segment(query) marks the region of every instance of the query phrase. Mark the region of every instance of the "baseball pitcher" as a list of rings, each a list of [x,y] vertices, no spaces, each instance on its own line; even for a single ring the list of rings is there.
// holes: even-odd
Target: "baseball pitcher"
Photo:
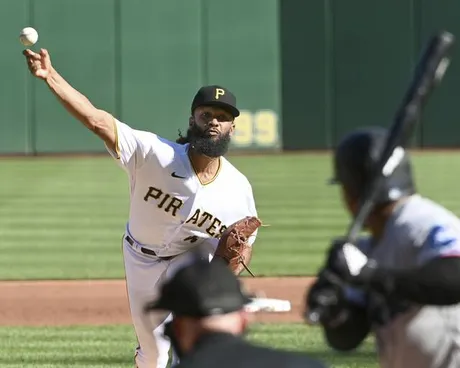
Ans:
[[[391,176],[384,179],[373,211],[367,219],[366,227],[370,235],[359,240],[356,249],[338,239],[333,242],[324,267],[319,274],[318,279],[308,294],[306,303],[308,311],[318,310],[328,344],[336,350],[351,350],[359,346],[371,331],[375,333],[380,366],[386,368],[416,367],[421,368],[460,368],[460,221],[451,211],[417,193],[407,152]],[[334,181],[341,186],[345,205],[352,215],[356,214],[360,201],[385,140],[386,130],[378,128],[356,130],[345,137],[336,149],[334,161],[335,171]]]
[[[44,48],[38,54],[26,49],[24,53],[29,69],[34,76],[43,80],[66,109],[89,129],[102,139],[109,153],[128,176],[130,191],[129,217],[123,237],[123,252],[128,299],[133,323],[139,344],[134,358],[138,368],[163,368],[167,366],[170,343],[163,335],[163,327],[168,316],[162,312],[147,316],[143,310],[145,304],[157,296],[162,283],[171,277],[175,270],[188,261],[189,251],[198,246],[207,249],[208,259],[218,256],[225,259],[235,274],[240,274],[250,261],[252,248],[260,223],[258,219],[251,185],[245,176],[223,157],[227,151],[235,126],[234,120],[239,115],[235,96],[226,88],[219,86],[205,86],[198,91],[191,105],[191,113],[186,136],[180,136],[176,143],[149,132],[137,130],[106,112],[93,106],[89,100],[70,85],[52,66],[49,54]]]

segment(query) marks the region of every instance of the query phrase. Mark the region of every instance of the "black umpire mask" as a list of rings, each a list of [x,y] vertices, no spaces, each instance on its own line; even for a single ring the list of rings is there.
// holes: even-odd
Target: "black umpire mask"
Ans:
[[[231,140],[230,131],[226,133],[220,133],[217,137],[209,135],[206,131],[202,129],[194,122],[189,128],[187,132],[187,139],[190,145],[195,152],[205,155],[209,157],[217,157],[225,155],[229,149],[229,145]]]

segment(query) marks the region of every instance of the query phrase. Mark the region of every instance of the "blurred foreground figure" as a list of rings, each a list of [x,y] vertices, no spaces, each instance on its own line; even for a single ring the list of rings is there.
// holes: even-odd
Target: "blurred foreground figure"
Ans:
[[[373,211],[368,218],[365,227],[370,233],[370,237],[359,239],[356,249],[340,239],[333,241],[325,265],[307,296],[306,305],[306,317],[312,318],[308,311],[318,311],[319,323],[323,326],[327,342],[332,348],[343,351],[356,349],[371,331],[375,333],[380,366],[386,368],[452,368],[460,366],[460,221],[454,214],[440,205],[416,193],[410,161],[407,152],[402,151],[402,160],[392,174],[384,179]],[[333,181],[341,186],[344,202],[351,215],[356,215],[362,195],[366,190],[388,131],[378,128],[356,130],[345,137],[337,147],[334,158],[335,176]]]
[[[325,368],[326,366],[309,358],[303,354],[272,349],[267,347],[261,347],[250,343],[243,338],[248,328],[249,314],[244,311],[244,306],[252,301],[250,297],[243,292],[238,279],[230,270],[223,261],[219,260],[211,263],[198,259],[180,270],[163,287],[159,298],[146,306],[146,312],[166,310],[172,311],[173,319],[165,325],[165,334],[171,339],[174,350],[181,360],[175,368],[200,368],[207,367],[230,368],[240,367],[263,368],[290,368]]]

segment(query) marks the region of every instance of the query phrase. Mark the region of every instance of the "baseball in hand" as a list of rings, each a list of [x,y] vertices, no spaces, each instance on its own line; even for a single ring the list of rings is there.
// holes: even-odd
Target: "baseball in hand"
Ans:
[[[38,34],[36,30],[34,28],[30,27],[25,27],[20,33],[20,41],[23,45],[28,47],[33,45],[37,42],[38,38]]]

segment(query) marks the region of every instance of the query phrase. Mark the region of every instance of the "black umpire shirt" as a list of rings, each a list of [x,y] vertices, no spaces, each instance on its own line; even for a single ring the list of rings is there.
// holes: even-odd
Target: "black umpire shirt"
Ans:
[[[241,337],[226,333],[210,333],[201,337],[199,341],[195,344],[193,351],[187,353],[175,367],[180,368],[236,368],[240,367],[261,368],[326,368],[326,365],[312,359],[301,353],[277,350],[266,347],[257,346],[252,344]]]

